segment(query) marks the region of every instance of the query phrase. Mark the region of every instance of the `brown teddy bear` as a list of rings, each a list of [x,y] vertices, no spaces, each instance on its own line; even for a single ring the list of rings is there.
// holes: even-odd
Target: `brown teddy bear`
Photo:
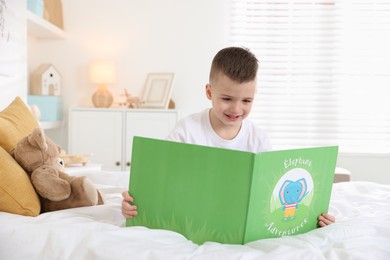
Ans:
[[[104,203],[102,195],[88,178],[82,177],[71,176],[63,172],[64,168],[63,160],[59,158],[61,148],[45,135],[41,128],[36,128],[31,134],[19,141],[15,147],[11,150],[11,154],[20,165],[30,176],[32,184],[41,198],[42,212],[46,212],[70,208],[96,205]]]

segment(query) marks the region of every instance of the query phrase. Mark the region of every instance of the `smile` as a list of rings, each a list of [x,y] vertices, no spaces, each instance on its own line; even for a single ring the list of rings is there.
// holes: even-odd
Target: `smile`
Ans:
[[[225,115],[229,120],[234,121],[238,120],[241,116],[239,115],[229,115],[225,114]]]

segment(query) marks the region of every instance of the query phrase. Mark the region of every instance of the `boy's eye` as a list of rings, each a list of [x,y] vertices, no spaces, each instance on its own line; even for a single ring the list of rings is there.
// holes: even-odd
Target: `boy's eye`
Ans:
[[[253,101],[251,100],[243,100],[244,103],[251,103]]]
[[[225,97],[221,99],[225,101],[230,101],[231,99],[232,98]]]

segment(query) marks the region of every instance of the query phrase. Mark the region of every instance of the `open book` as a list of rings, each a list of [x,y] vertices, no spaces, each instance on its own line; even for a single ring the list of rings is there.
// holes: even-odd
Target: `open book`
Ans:
[[[134,199],[138,209],[138,216],[126,220],[126,226],[144,226],[150,228],[173,230],[180,233],[194,242],[200,244],[207,241],[242,244],[263,238],[269,238],[300,234],[317,227],[317,217],[328,209],[338,150],[336,146],[253,153],[139,137],[134,136],[129,191]]]

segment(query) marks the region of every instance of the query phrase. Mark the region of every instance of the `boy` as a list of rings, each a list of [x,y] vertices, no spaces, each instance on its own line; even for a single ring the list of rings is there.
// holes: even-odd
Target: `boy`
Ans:
[[[258,59],[247,49],[235,47],[230,47],[221,50],[217,53],[212,62],[209,78],[209,82],[206,86],[206,95],[212,104],[212,108],[203,111],[189,116],[181,120],[166,140],[223,148],[253,152],[259,152],[271,150],[271,146],[267,135],[252,122],[249,120],[245,120],[250,113],[256,90],[256,79],[258,67]],[[122,213],[127,219],[137,215],[136,206],[132,205],[133,199],[127,192],[123,192]],[[328,214],[322,214],[318,219],[319,226],[325,226],[335,222],[335,218]]]

